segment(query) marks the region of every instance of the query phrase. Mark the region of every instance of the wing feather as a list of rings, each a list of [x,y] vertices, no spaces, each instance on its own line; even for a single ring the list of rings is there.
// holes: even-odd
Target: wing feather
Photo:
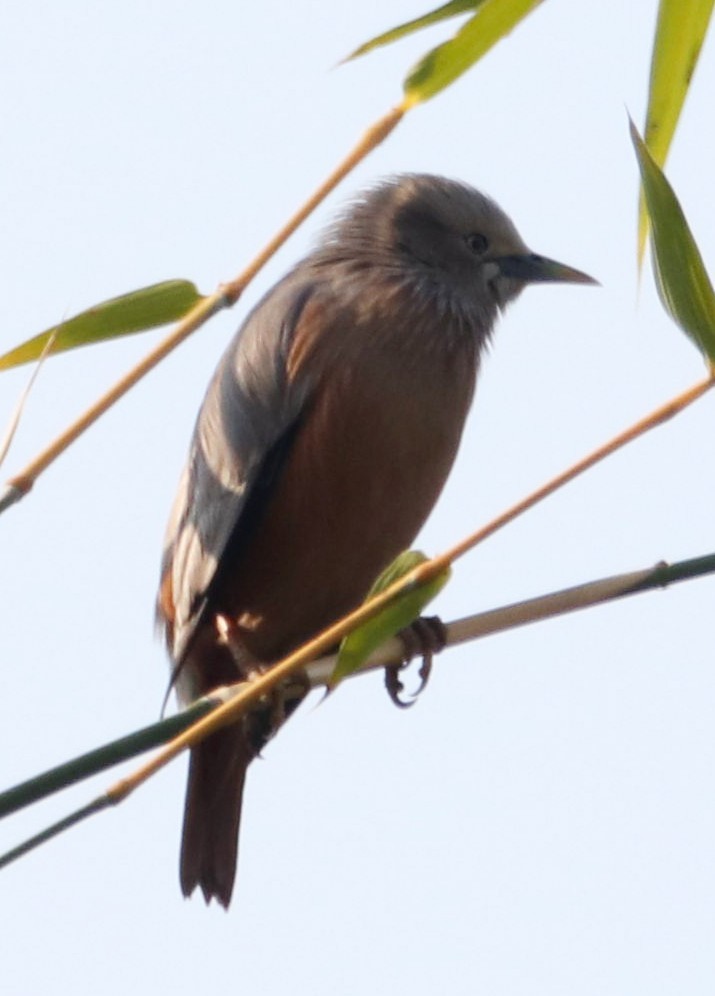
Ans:
[[[289,439],[313,387],[309,376],[302,371],[294,376],[289,371],[290,351],[300,319],[315,289],[315,281],[295,270],[279,284],[258,304],[225,351],[209,386],[197,420],[188,457],[169,519],[165,538],[157,616],[165,628],[168,648],[175,663],[181,661],[202,614],[224,550],[240,528],[252,496],[267,485],[267,477],[275,474],[276,456],[283,440]]]

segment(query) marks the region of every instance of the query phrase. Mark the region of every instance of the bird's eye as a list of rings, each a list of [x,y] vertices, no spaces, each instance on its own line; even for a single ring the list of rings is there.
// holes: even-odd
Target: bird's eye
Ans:
[[[466,236],[466,241],[469,248],[472,252],[478,255],[483,255],[489,247],[489,242],[486,236],[480,233],[474,233]]]
[[[472,233],[465,238],[468,246],[471,251],[478,255],[484,254],[489,246],[489,242],[486,236],[480,233]]]

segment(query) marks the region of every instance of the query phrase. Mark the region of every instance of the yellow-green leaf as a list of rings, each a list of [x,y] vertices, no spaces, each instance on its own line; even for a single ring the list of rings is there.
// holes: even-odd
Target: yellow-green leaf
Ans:
[[[36,360],[40,357],[54,335],[49,351],[51,354],[125,335],[147,330],[180,319],[194,306],[203,299],[192,282],[182,280],[172,280],[156,284],[101,303],[34,337],[0,356],[0,371]]]
[[[701,256],[676,196],[665,176],[651,154],[631,120],[630,130],[640,169],[645,200],[651,226],[651,245],[654,273],[659,294],[664,306],[674,320],[711,361],[715,363],[715,295]]]
[[[645,143],[657,164],[663,168],[696,65],[711,16],[715,0],[660,0],[651,64],[648,103],[644,135]],[[639,211],[638,260],[642,260],[647,230],[647,217],[641,196]]]
[[[424,607],[433,599],[449,580],[451,572],[448,568],[432,580],[420,585],[412,585],[404,592],[398,595],[373,618],[364,623],[345,637],[341,644],[336,665],[327,687],[332,691],[341,680],[358,670],[378,646],[406,627],[420,615]],[[370,590],[368,599],[381,592],[428,559],[424,554],[418,551],[404,551],[381,574]]]
[[[412,69],[404,83],[404,89],[407,102],[413,104],[427,100],[449,85],[468,69],[496,43],[508,33],[543,0],[484,0],[473,15],[459,30],[453,38],[432,50]]]
[[[420,17],[416,18],[378,35],[360,46],[343,61],[348,61],[365,54],[374,49],[391,43],[398,40],[407,35],[444,20],[476,8],[485,0],[453,0]]]

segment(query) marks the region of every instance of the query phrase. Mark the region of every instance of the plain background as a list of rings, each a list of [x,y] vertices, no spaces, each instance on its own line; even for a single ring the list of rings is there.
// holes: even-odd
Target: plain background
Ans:
[[[390,706],[378,675],[351,682],[322,707],[309,702],[252,768],[246,795],[237,890],[229,913],[180,896],[176,872],[186,762],[176,763],[116,811],[102,815],[5,870],[0,883],[2,989],[9,994],[195,992],[375,994],[710,994],[715,984],[713,581],[702,580],[482,641],[444,655],[421,702],[403,715]],[[0,784],[8,785],[157,718],[167,676],[164,651],[152,634],[153,604],[164,525],[200,400],[219,353],[252,302],[301,255],[342,200],[376,177],[396,171],[430,171],[463,179],[496,197],[534,249],[591,272],[603,286],[529,289],[507,315],[485,366],[456,470],[418,545],[437,553],[611,435],[703,376],[703,361],[662,312],[646,267],[639,294],[635,262],[636,166],[627,131],[626,108],[642,123],[657,3],[550,0],[450,90],[413,113],[267,266],[232,314],[221,315],[153,373],[64,456],[2,521]],[[369,36],[425,11],[417,0],[342,5],[321,0],[245,4],[223,0],[93,3],[6,3],[0,40],[2,350],[98,301],[168,277],[189,277],[206,293],[239,270],[375,119],[400,99],[400,80],[421,53],[454,30],[447,24],[340,69],[337,61]],[[437,607],[445,620],[590,579],[713,550],[713,397],[574,483],[461,562]],[[42,372],[3,476],[15,472],[163,334],[156,333],[56,358]],[[708,40],[667,168],[711,270],[715,259],[713,209],[715,52]],[[0,846],[9,847],[90,798],[116,777],[111,773],[3,823]],[[8,419],[28,368],[0,378],[0,422]]]

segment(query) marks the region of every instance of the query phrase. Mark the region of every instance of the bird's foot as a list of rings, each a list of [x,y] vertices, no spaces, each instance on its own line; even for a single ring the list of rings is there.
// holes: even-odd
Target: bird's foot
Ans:
[[[388,665],[385,669],[385,683],[391,701],[400,708],[406,708],[412,705],[427,686],[431,672],[433,656],[445,648],[447,637],[446,628],[439,617],[420,617],[397,635],[403,644],[404,652],[403,660],[399,664]],[[404,689],[404,685],[400,678],[400,674],[417,655],[423,659],[418,674],[420,682],[409,701],[400,697]]]
[[[310,691],[310,685],[306,674],[297,674],[286,680],[276,687],[262,695],[254,710],[243,718],[246,737],[259,757],[263,747],[274,735]],[[248,655],[241,637],[241,620],[237,621],[219,612],[215,616],[216,641],[226,649],[236,669],[239,681],[252,682],[257,680],[272,668],[271,662],[258,662]]]
[[[298,674],[288,679],[261,697],[260,704],[256,711],[244,718],[249,734],[249,739],[254,746],[257,756],[261,756],[262,749],[273,737],[292,714],[311,689],[307,676]],[[271,669],[271,664],[261,664],[256,666],[252,676],[254,680]]]
[[[271,736],[283,725],[310,690],[310,685],[306,674],[299,674],[292,677],[273,690],[269,697],[270,707],[269,717]],[[262,669],[268,671],[270,665]]]

